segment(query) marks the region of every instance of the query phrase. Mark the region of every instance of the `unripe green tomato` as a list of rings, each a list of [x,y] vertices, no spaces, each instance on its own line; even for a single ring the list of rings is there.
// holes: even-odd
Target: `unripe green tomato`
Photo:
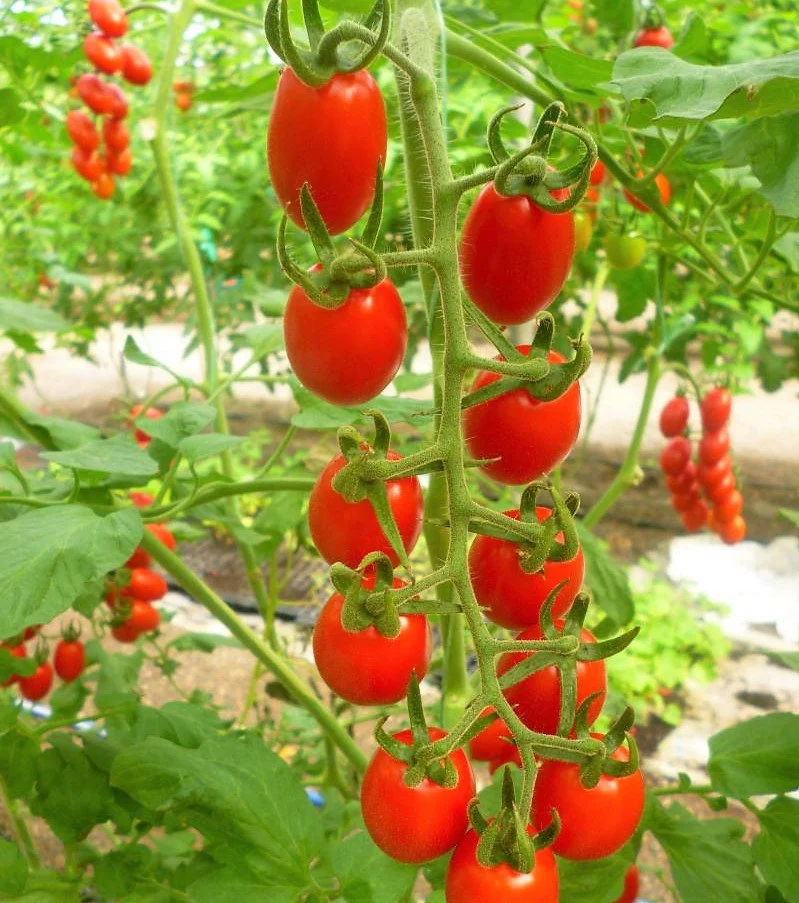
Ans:
[[[605,249],[609,266],[620,269],[630,269],[640,264],[646,254],[646,241],[644,237],[613,233],[609,233],[605,240]]]
[[[581,211],[574,214],[575,251],[584,251],[590,246],[593,230],[593,225],[590,216],[586,213]]]

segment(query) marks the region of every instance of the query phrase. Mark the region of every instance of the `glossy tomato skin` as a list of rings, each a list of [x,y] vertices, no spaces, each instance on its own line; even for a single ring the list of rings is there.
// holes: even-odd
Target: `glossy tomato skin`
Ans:
[[[660,47],[664,49],[670,49],[674,44],[674,39],[669,29],[662,25],[656,28],[645,28],[640,30],[635,37],[634,42],[634,47]]]
[[[398,558],[380,527],[371,504],[367,499],[350,503],[332,488],[332,479],[347,464],[343,455],[338,455],[328,463],[312,490],[309,500],[309,525],[311,536],[319,552],[328,563],[340,561],[354,569],[369,552],[383,551],[394,564],[398,564]],[[423,523],[423,496],[418,477],[413,476],[386,482],[389,503],[406,551],[410,552],[419,538]],[[387,456],[389,460],[399,460],[401,456],[390,450]]]
[[[512,742],[512,738],[509,730],[503,719],[498,717],[489,725],[469,741],[469,752],[472,759],[479,761],[503,761],[513,754],[515,747]],[[483,709],[479,717],[483,717],[495,711],[492,705]]]
[[[121,119],[126,117],[128,112],[128,102],[124,92],[117,84],[109,83],[107,87],[112,103],[110,113],[113,117]]]
[[[711,466],[719,461],[727,455],[730,447],[730,440],[728,432],[724,427],[716,431],[705,433],[699,443],[698,452],[701,463]]]
[[[720,524],[724,524],[736,518],[741,512],[743,508],[743,498],[741,494],[738,490],[732,490],[727,497],[715,505],[713,511],[716,522]]]
[[[662,435],[667,438],[673,438],[682,434],[687,427],[690,413],[689,403],[686,397],[678,395],[671,399],[664,407],[661,412],[659,424]]]
[[[131,45],[126,45],[121,48],[122,59],[121,66],[122,77],[131,84],[144,85],[150,81],[152,74],[152,65],[146,53],[138,47]]]
[[[690,462],[692,448],[689,440],[683,436],[678,436],[673,439],[666,445],[661,454],[660,459],[660,464],[662,472],[669,476],[677,476],[683,472]]]
[[[579,383],[575,382],[559,397],[552,401],[542,402],[533,398],[525,388],[516,389],[467,409],[463,414],[464,433],[471,456],[478,459],[499,459],[481,467],[484,472],[499,482],[507,484],[526,484],[548,472],[566,458],[576,442],[580,427],[581,403]],[[472,391],[478,390],[500,378],[496,373],[481,370],[474,382]],[[556,352],[550,352],[549,362],[562,363],[565,359]],[[529,353],[530,345],[516,346],[525,355]]]
[[[27,677],[22,677],[18,680],[21,695],[28,700],[35,701],[39,700],[46,696],[52,687],[53,679],[53,669],[49,663],[44,662],[39,664],[36,671],[31,675]]]
[[[101,157],[94,151],[86,151],[77,146],[72,150],[71,160],[73,167],[80,176],[86,180],[92,182],[99,178],[105,172],[105,165]]]
[[[734,474],[729,470],[725,476],[714,485],[705,490],[706,495],[714,505],[723,503],[731,494],[736,488],[736,480]]]
[[[449,864],[446,877],[445,891],[447,903],[558,903],[559,885],[557,866],[552,851],[548,848],[536,851],[533,871],[528,874],[519,873],[506,863],[490,868],[483,867],[477,859],[478,834],[471,828],[456,847]]]
[[[672,476],[668,476],[666,480],[667,486],[670,492],[680,495],[689,494],[693,491],[698,489],[697,479],[698,473],[698,467],[690,460],[678,474]]]
[[[107,154],[106,159],[106,164],[109,171],[110,172],[123,176],[128,174],[132,167],[132,155],[130,149],[128,147],[118,154],[114,153]]]
[[[122,50],[115,42],[104,35],[96,32],[90,32],[84,39],[83,49],[86,57],[96,69],[106,74],[114,74],[122,68]]]
[[[387,129],[385,105],[378,85],[366,70],[337,74],[321,87],[306,86],[288,66],[282,72],[274,97],[267,135],[267,157],[271,180],[278,199],[294,223],[304,228],[299,199],[301,187],[307,182],[314,200],[329,231],[334,235],[348,229],[364,215],[374,198],[378,163],[386,159]]]
[[[123,596],[147,602],[159,600],[166,594],[168,588],[165,579],[158,574],[146,568],[134,568],[130,570],[129,583],[122,591]]]
[[[525,195],[506,197],[499,194],[490,183],[480,193],[468,213],[463,228],[460,246],[460,267],[463,283],[470,298],[491,320],[502,325],[515,325],[525,323],[550,304],[561,290],[570,269],[575,248],[574,224],[572,212],[557,214],[546,212]]]
[[[90,153],[98,148],[100,143],[100,136],[91,118],[84,112],[80,110],[70,110],[66,118],[66,127],[71,139],[76,146],[82,150]]]
[[[606,237],[604,245],[608,263],[616,269],[630,269],[639,265],[644,259],[646,252],[646,239],[642,236],[635,236],[611,232]]]
[[[745,520],[742,516],[738,515],[731,520],[718,525],[718,534],[724,543],[728,545],[733,545],[743,541],[746,535],[746,524]]]
[[[126,623],[139,634],[153,631],[157,629],[161,620],[159,611],[151,603],[138,599],[134,599],[130,607],[130,614]]]
[[[695,499],[686,509],[683,513],[681,518],[683,525],[687,532],[692,533],[698,532],[707,524],[708,516],[708,507],[704,500],[699,499]]]
[[[521,721],[533,731],[554,735],[557,731],[561,705],[561,690],[559,673],[554,665],[536,672],[516,684],[503,689],[503,693]],[[589,662],[577,661],[577,708],[587,698],[596,693],[600,694],[589,706],[588,725],[592,724],[599,716],[606,697],[607,681],[605,664],[603,660]],[[500,677],[527,657],[530,653],[504,653],[497,663],[497,672]],[[541,640],[544,634],[537,625],[519,634],[517,640]],[[580,636],[582,642],[594,642],[595,638],[588,629],[583,629]],[[561,620],[555,624],[560,629],[564,625]]]
[[[572,559],[563,562],[547,561],[541,570],[535,573],[527,573],[521,567],[519,546],[511,541],[478,534],[469,551],[469,570],[475,595],[487,618],[493,622],[511,629],[520,629],[539,624],[541,609],[548,595],[560,583],[566,580],[566,584],[558,593],[552,608],[552,617],[559,618],[567,612],[582,585],[585,569],[584,555],[580,547]],[[535,512],[539,522],[543,523],[551,514],[551,509],[538,505]],[[503,512],[515,521],[519,518],[518,508]],[[556,541],[563,542],[563,534],[558,532]]]
[[[553,807],[561,818],[561,829],[552,847],[553,851],[564,858],[576,860],[594,860],[613,854],[631,838],[639,823],[644,809],[645,795],[644,781],[640,769],[626,777],[617,778],[602,774],[596,787],[587,790],[580,782],[580,765],[554,760],[545,760],[538,773],[533,802],[533,813],[536,826],[540,830],[549,825]],[[623,762],[628,759],[628,750],[621,746],[612,756]]]
[[[669,203],[671,195],[671,188],[670,183],[666,175],[661,172],[655,178],[654,182],[660,196],[661,204],[666,205]],[[651,212],[651,208],[625,188],[623,192],[625,197],[631,205],[641,212]],[[641,173],[639,173],[639,178],[641,177]]]
[[[725,388],[718,387],[709,391],[704,397],[701,404],[701,416],[704,429],[709,432],[719,430],[726,425],[730,418],[732,405],[732,394]]]
[[[397,702],[405,697],[412,672],[421,681],[427,672],[432,652],[432,637],[427,618],[420,614],[400,614],[400,633],[394,638],[385,637],[372,625],[358,632],[348,632],[343,626],[341,621],[344,599],[340,593],[333,593],[322,609],[313,632],[313,652],[317,667],[325,683],[340,697],[356,705],[385,705]],[[364,579],[364,586],[369,589],[374,587],[375,579],[373,575]],[[404,585],[402,581],[394,579],[395,588]]]
[[[104,121],[102,131],[104,143],[109,150],[115,153],[119,153],[125,150],[130,145],[130,136],[128,130],[123,121],[113,118],[109,118]]]
[[[115,107],[115,94],[110,90],[111,86],[94,73],[85,73],[77,79],[76,88],[81,99],[92,111],[100,115],[111,114]]]
[[[623,893],[614,903],[635,903],[638,897],[639,887],[640,882],[638,869],[636,865],[631,865],[625,876],[624,887]]]
[[[90,18],[104,34],[110,37],[121,37],[126,33],[128,25],[127,16],[117,0],[89,0],[88,7]]]
[[[426,778],[414,789],[404,783],[406,765],[379,748],[370,762],[364,775],[361,793],[361,807],[366,827],[374,843],[388,855],[400,862],[419,864],[438,857],[454,847],[462,838],[468,827],[467,806],[475,794],[475,783],[472,769],[462,749],[456,750],[451,757],[458,779],[454,787],[447,789]],[[410,745],[413,737],[409,729],[392,735],[401,742]],[[430,740],[442,739],[447,734],[438,728],[429,728]]]
[[[701,463],[697,470],[697,477],[700,484],[707,490],[711,490],[725,479],[732,471],[732,463],[729,457],[725,455],[722,459],[710,466]]]
[[[63,639],[56,645],[53,662],[56,674],[65,682],[70,682],[78,678],[83,672],[85,665],[85,650],[82,642]]]
[[[128,620],[122,624],[112,628],[112,635],[118,642],[127,643],[133,643],[139,638],[140,634],[139,630],[132,624]]]
[[[289,296],[284,315],[284,330],[286,351],[294,373],[305,387],[331,403],[341,405],[361,404],[375,397],[391,382],[401,364],[406,350],[408,330],[404,306],[394,284],[387,278],[375,287],[351,290],[343,304],[335,309],[326,309],[314,303],[300,286],[295,286]]]

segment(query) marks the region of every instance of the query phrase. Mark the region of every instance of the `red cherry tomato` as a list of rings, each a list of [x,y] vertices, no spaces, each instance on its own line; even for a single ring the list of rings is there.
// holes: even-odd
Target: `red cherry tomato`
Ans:
[[[157,523],[147,524],[144,527],[157,539],[171,551],[175,550],[177,542],[174,536],[171,532],[164,524]]]
[[[698,467],[690,460],[683,470],[678,474],[674,476],[667,476],[666,481],[667,486],[670,492],[680,495],[691,494],[693,490],[698,489],[697,474],[698,476]]]
[[[511,756],[516,749],[509,730],[502,718],[498,718],[469,741],[469,752],[472,759],[479,761],[500,762]],[[483,717],[495,711],[493,707],[485,707],[479,715]]]
[[[688,399],[684,396],[674,396],[664,407],[660,416],[660,429],[663,436],[667,438],[672,438],[681,435],[687,427],[690,413]]]
[[[732,463],[730,457],[726,456],[711,466],[700,464],[697,470],[697,478],[699,482],[705,490],[711,490],[726,478],[726,476],[732,472]]]
[[[713,465],[727,455],[730,447],[730,440],[728,432],[724,427],[716,431],[705,433],[699,443],[698,452],[701,463],[708,465]]]
[[[113,196],[115,185],[113,175],[104,171],[98,176],[96,180],[91,183],[92,190],[97,197],[103,200],[108,200]]]
[[[14,646],[9,646],[3,642],[2,647],[6,649],[10,655],[16,658],[22,659],[26,658],[26,649],[23,643],[20,643]],[[7,679],[0,684],[3,687],[8,687],[20,679],[19,675],[11,674]]]
[[[121,48],[111,39],[104,35],[97,32],[90,32],[84,39],[83,47],[85,56],[96,69],[106,74],[113,74],[121,70],[123,57]]]
[[[546,759],[540,768],[536,782],[533,806],[535,824],[540,831],[550,824],[552,808],[557,811],[561,820],[561,829],[552,847],[553,851],[564,858],[578,860],[593,860],[613,854],[631,838],[641,820],[645,799],[644,783],[640,770],[629,776],[617,778],[603,774],[595,788],[587,789],[581,784],[579,764]],[[620,747],[611,757],[619,761],[627,761],[629,755],[626,747]]]
[[[708,514],[708,506],[702,499],[696,499],[692,503],[683,513],[682,518],[682,523],[686,531],[690,533],[698,532],[707,524]]]
[[[158,409],[150,407],[145,410],[142,405],[136,405],[131,408],[130,415],[131,426],[137,418],[143,416],[148,419],[155,420],[162,418],[165,414]],[[136,426],[135,431],[135,440],[141,444],[149,444],[151,436]]]
[[[117,84],[109,84],[108,88],[111,94],[113,104],[110,112],[113,117],[118,119],[122,119],[126,117],[128,112],[128,102],[124,92]]]
[[[571,213],[554,214],[546,211],[525,195],[507,197],[499,194],[490,183],[480,193],[469,211],[463,227],[460,246],[460,267],[463,283],[470,298],[491,320],[503,326],[526,323],[537,313],[551,304],[563,286],[571,266],[575,245],[573,217]],[[568,195],[567,189],[552,193],[558,200]]]
[[[739,515],[727,522],[718,524],[718,534],[725,544],[732,545],[739,543],[746,537],[746,523],[743,517]]]
[[[743,508],[743,496],[739,491],[733,490],[728,496],[714,506],[713,512],[716,523],[723,524],[730,522],[740,514]]]
[[[402,362],[407,345],[407,323],[403,303],[392,281],[386,278],[374,288],[352,290],[343,304],[335,309],[326,309],[314,303],[300,286],[295,286],[289,296],[284,315],[284,328],[286,351],[294,373],[304,386],[331,403],[342,405],[356,405],[367,401],[378,395],[392,380]]]
[[[79,77],[76,83],[76,87],[81,100],[94,112],[101,115],[109,114],[114,111],[116,104],[116,98],[111,85],[106,82],[94,73],[85,73]]]
[[[32,701],[36,701],[45,697],[51,688],[53,681],[53,670],[49,663],[45,662],[38,665],[37,670],[31,675],[27,677],[19,677],[19,683],[20,693],[25,698]]]
[[[134,45],[124,45],[121,49],[122,60],[121,69],[122,77],[131,84],[144,85],[150,81],[152,74],[152,66],[148,57],[144,51]]]
[[[90,18],[105,35],[112,37],[121,37],[126,33],[128,25],[127,16],[117,0],[89,0],[88,9]]]
[[[581,547],[572,559],[562,562],[546,561],[542,569],[534,573],[527,573],[521,567],[519,546],[511,541],[478,534],[469,551],[469,569],[475,596],[488,619],[507,628],[520,629],[538,624],[541,608],[550,592],[561,582],[566,581],[566,585],[557,594],[552,609],[552,616],[558,618],[567,612],[581,587],[586,567]],[[551,514],[551,509],[537,505],[536,514],[539,522],[544,523]],[[518,521],[519,511],[515,509],[504,512],[506,516]],[[563,534],[558,532],[555,540],[563,542]]]
[[[155,497],[150,493],[142,491],[132,491],[130,494],[130,498],[136,508],[145,508],[155,503]]]
[[[706,489],[705,494],[714,505],[720,505],[729,498],[729,497],[736,488],[736,480],[734,474],[729,470],[726,475],[713,486]]]
[[[126,622],[129,627],[136,630],[138,634],[155,631],[160,624],[161,617],[159,611],[149,602],[134,597],[134,599],[130,606],[130,614]]]
[[[132,157],[130,149],[127,148],[118,154],[114,153],[107,154],[106,161],[109,171],[121,176],[127,175],[130,171],[132,167]]]
[[[133,568],[130,572],[128,585],[122,589],[121,594],[126,597],[148,602],[156,601],[164,597],[168,589],[166,581],[158,574],[146,568]]]
[[[614,903],[635,903],[638,897],[639,887],[639,873],[636,865],[632,865],[628,870],[625,876],[623,893]]]
[[[82,150],[89,153],[97,149],[100,143],[100,136],[91,118],[84,112],[80,110],[69,110],[66,119],[66,128],[73,143]]]
[[[604,181],[606,173],[606,169],[605,164],[600,160],[598,158],[590,173],[589,182],[591,186],[600,186]]]
[[[105,165],[103,159],[94,151],[85,151],[81,147],[75,146],[72,151],[71,160],[73,167],[81,177],[90,182],[96,181],[105,171]]]
[[[338,455],[328,463],[312,490],[309,500],[309,526],[312,539],[323,558],[329,563],[340,561],[355,568],[368,553],[376,551],[383,552],[397,565],[399,559],[382,531],[369,499],[350,503],[332,488],[333,477],[346,465],[345,457]],[[423,519],[423,496],[418,477],[413,476],[386,482],[389,504],[406,551],[411,552],[421,533]],[[399,460],[401,456],[389,450],[388,460]]]
[[[635,37],[634,42],[634,47],[660,47],[666,49],[670,49],[674,44],[674,39],[669,29],[662,25],[656,28],[644,28],[639,31]]]
[[[701,404],[701,415],[703,427],[706,431],[711,432],[719,430],[726,425],[730,417],[732,405],[732,394],[725,388],[718,387],[709,391],[704,397]]]
[[[130,141],[130,136],[127,128],[122,120],[111,118],[107,118],[104,123],[102,129],[103,139],[107,148],[114,153],[120,153],[129,147]]]
[[[274,96],[267,137],[267,154],[270,177],[278,199],[293,222],[304,229],[299,198],[301,187],[307,182],[316,205],[329,231],[334,235],[349,228],[362,217],[373,200],[379,161],[385,161],[387,144],[386,112],[380,89],[367,70],[336,74],[322,87],[312,87],[302,83],[290,67],[283,70]]]
[[[342,626],[343,595],[334,592],[323,608],[313,631],[313,652],[317,667],[325,683],[342,698],[356,705],[385,705],[397,702],[405,697],[411,675],[414,671],[420,681],[427,672],[432,652],[432,638],[427,618],[420,614],[400,614],[400,633],[392,639],[383,635],[373,625],[357,632],[349,632]],[[375,587],[374,575],[366,577],[362,584],[369,589]],[[406,585],[395,578],[394,587]]]
[[[462,838],[468,827],[467,806],[475,794],[474,776],[467,758],[462,749],[456,750],[451,757],[458,779],[454,787],[447,789],[426,778],[415,788],[408,787],[404,780],[406,765],[379,748],[366,768],[361,791],[361,808],[366,828],[376,845],[395,860],[406,863],[422,863],[438,857],[454,847]],[[412,735],[410,730],[404,730],[392,736],[406,745],[411,745]],[[429,728],[430,740],[442,739],[447,734],[438,728]]]
[[[191,107],[193,102],[191,94],[183,92],[179,92],[175,98],[175,103],[178,109],[186,113]]]
[[[446,903],[559,903],[559,883],[557,866],[550,848],[536,851],[533,870],[527,874],[516,872],[507,862],[487,869],[479,863],[476,852],[479,838],[474,830],[470,829],[456,847],[448,865],[445,885]],[[531,826],[528,833],[534,833]]]
[[[671,196],[671,188],[669,180],[664,173],[658,173],[654,181],[659,193],[661,202],[664,206],[668,204]],[[651,208],[625,188],[623,192],[625,197],[630,204],[638,210],[642,212],[650,212]],[[639,172],[637,177],[641,178],[643,174]]]
[[[690,461],[692,448],[691,443],[686,437],[678,436],[670,441],[663,450],[660,457],[660,465],[663,473],[672,476],[678,476],[684,471]]]
[[[23,638],[26,642],[27,641],[38,635],[41,629],[41,625],[33,625],[24,629]]]
[[[70,682],[78,678],[83,672],[85,665],[85,650],[82,642],[63,639],[56,645],[53,662],[56,674],[66,682]]]
[[[131,622],[127,621],[122,624],[112,628],[112,635],[118,642],[127,643],[133,643],[139,638],[140,634],[139,630]]]
[[[477,459],[498,459],[481,467],[483,471],[499,482],[509,484],[526,484],[548,472],[567,457],[575,443],[580,429],[581,405],[579,384],[575,382],[560,397],[548,402],[537,401],[525,388],[515,389],[467,409],[463,417],[465,435],[470,454]],[[474,392],[500,379],[499,374],[482,370],[471,387]],[[550,352],[548,360],[553,363],[563,362],[564,358],[556,352]],[[530,351],[530,345],[516,346],[525,356]]]
[[[561,688],[559,672],[553,665],[533,673],[523,680],[502,690],[505,696],[522,722],[533,731],[554,735],[557,731],[561,705]],[[589,726],[597,719],[604,703],[607,690],[606,668],[603,660],[577,662],[577,706],[594,693],[601,694],[590,704],[588,716]],[[502,676],[531,653],[514,653],[504,653],[497,663],[497,675]],[[519,634],[517,640],[539,640],[544,637],[540,627],[535,626]],[[580,636],[581,642],[594,642],[595,638],[588,629],[583,629]],[[563,620],[555,623],[561,629]]]
[[[692,487],[687,493],[679,493],[673,495],[671,501],[673,509],[678,513],[684,513],[699,501],[699,490]]]
[[[140,546],[138,546],[125,564],[125,567],[129,569],[138,568],[148,568],[151,563],[151,558],[147,552]]]

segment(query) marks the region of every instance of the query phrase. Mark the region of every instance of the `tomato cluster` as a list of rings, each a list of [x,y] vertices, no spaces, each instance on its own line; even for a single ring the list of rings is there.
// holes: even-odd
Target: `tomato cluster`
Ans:
[[[52,687],[55,673],[64,683],[75,681],[82,673],[85,666],[85,649],[79,638],[79,630],[70,625],[64,631],[55,648],[51,664],[49,660],[49,648],[47,642],[39,636],[34,649],[32,658],[37,667],[30,675],[12,674],[1,684],[7,688],[17,683],[21,697],[33,701],[38,701],[45,697]],[[29,660],[26,643],[35,639],[39,634],[40,626],[26,628],[22,635],[0,642],[0,648],[7,650],[10,655],[21,660]]]
[[[660,466],[671,494],[672,506],[681,516],[683,525],[688,532],[697,532],[707,525],[727,544],[739,543],[746,535],[746,523],[742,516],[743,498],[738,489],[730,455],[730,441],[727,427],[732,409],[732,396],[727,389],[718,387],[709,391],[703,398],[701,404],[702,436],[697,445],[695,462],[693,442],[686,434],[690,413],[689,402],[684,395],[675,396],[663,408],[660,419],[660,428],[663,435],[670,440],[661,453]]]
[[[128,101],[121,87],[102,78],[98,73],[106,75],[120,74],[124,80],[133,85],[146,85],[152,76],[152,66],[144,51],[132,44],[118,44],[116,39],[125,35],[128,27],[127,16],[117,0],[88,0],[89,15],[97,30],[86,35],[83,46],[85,56],[97,71],[80,75],[75,82],[76,93],[91,113],[73,108],[66,116],[66,128],[74,146],[71,159],[75,171],[91,184],[92,191],[103,201],[113,197],[116,177],[127,176],[132,166],[129,131],[124,123],[128,113]],[[99,131],[94,116],[102,117],[102,125]]]

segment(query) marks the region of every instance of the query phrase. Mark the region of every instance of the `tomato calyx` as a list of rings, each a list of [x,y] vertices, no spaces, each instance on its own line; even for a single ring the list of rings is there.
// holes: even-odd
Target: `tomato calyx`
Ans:
[[[70,621],[61,631],[62,639],[66,642],[72,643],[77,641],[81,635],[81,629],[80,624],[74,621]]]
[[[639,768],[640,758],[637,744],[630,731],[634,723],[633,709],[628,706],[604,736],[595,732],[590,732],[583,722],[576,730],[577,739],[584,741],[600,741],[599,745],[595,745],[595,753],[585,759],[580,768],[580,781],[587,790],[597,786],[603,774],[615,778],[627,777],[635,773]],[[626,746],[627,757],[614,755],[622,746]]]
[[[308,85],[316,87],[322,86],[336,73],[351,73],[367,67],[385,46],[391,31],[391,4],[386,0],[377,0],[363,23],[345,20],[326,33],[317,0],[304,0],[302,8],[310,49],[301,48],[294,41],[287,0],[269,0],[264,19],[264,30],[267,41],[272,50],[291,67],[299,78]]]
[[[338,562],[332,566],[330,574],[333,585],[344,598],[341,620],[343,628],[350,632],[359,632],[373,625],[384,637],[393,638],[400,634],[400,622],[397,607],[393,600],[394,573],[392,564],[388,556],[380,552],[368,554],[361,562],[357,570]],[[375,576],[374,585],[370,588],[364,587],[364,577],[373,571]]]
[[[640,23],[640,30],[651,30],[658,29],[666,24],[662,10],[655,4],[649,4],[644,8]]]

